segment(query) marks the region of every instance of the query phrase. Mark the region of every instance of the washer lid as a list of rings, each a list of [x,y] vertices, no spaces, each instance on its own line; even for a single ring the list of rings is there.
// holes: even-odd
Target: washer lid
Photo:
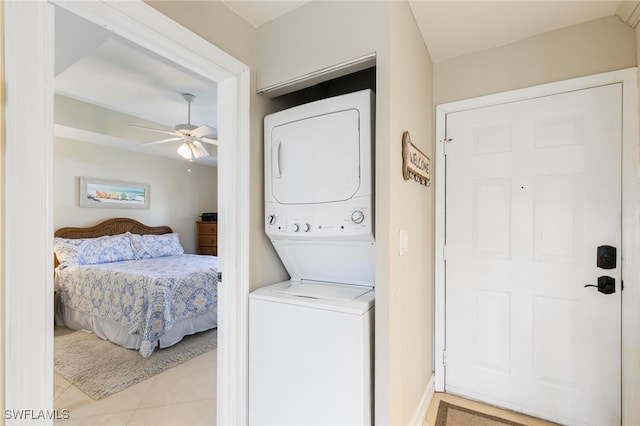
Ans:
[[[290,280],[262,287],[250,293],[249,298],[252,303],[273,303],[338,312],[350,315],[363,315],[371,311],[375,303],[375,287],[359,286],[337,283],[332,283],[313,281]],[[302,290],[302,295],[295,294]],[[324,297],[334,297],[330,299]]]
[[[290,286],[285,286],[273,289],[272,291],[293,296],[324,300],[351,301],[371,291],[371,287],[358,286],[354,285],[349,285],[308,281],[301,281],[299,282],[291,282]]]

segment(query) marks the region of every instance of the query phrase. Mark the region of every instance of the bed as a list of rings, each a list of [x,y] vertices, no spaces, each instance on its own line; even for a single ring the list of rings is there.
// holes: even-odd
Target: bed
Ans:
[[[217,257],[185,254],[178,237],[169,226],[148,226],[129,218],[113,218],[91,227],[83,228],[66,227],[57,230],[54,235],[56,303],[56,324],[65,325],[71,329],[90,331],[102,338],[127,348],[137,349],[143,357],[149,357],[157,347],[163,348],[176,344],[185,336],[217,327]]]

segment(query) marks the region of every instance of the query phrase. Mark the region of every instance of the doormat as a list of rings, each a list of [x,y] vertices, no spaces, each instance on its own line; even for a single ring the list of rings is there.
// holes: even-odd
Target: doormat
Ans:
[[[505,419],[448,403],[444,401],[440,401],[435,422],[435,426],[500,426],[506,425],[511,426],[525,426],[524,424]]]

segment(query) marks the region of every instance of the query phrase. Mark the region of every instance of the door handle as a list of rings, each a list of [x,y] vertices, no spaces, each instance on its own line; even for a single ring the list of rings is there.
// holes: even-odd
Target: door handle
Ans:
[[[608,245],[604,245],[597,248],[597,267],[604,269],[612,269],[616,268],[617,254],[616,248]]]
[[[599,276],[598,279],[598,285],[588,284],[583,287],[596,287],[600,293],[606,294],[610,294],[615,293],[615,279],[609,276]]]
[[[276,141],[275,152],[276,150],[275,156],[275,160],[274,162],[272,158],[272,164],[275,163],[274,177],[278,179],[281,178],[282,173],[281,170],[281,157],[282,143],[281,139]]]

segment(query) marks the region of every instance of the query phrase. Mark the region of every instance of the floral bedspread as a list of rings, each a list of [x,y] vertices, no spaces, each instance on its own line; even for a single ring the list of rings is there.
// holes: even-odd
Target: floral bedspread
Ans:
[[[78,311],[114,321],[128,329],[129,333],[142,336],[142,345],[139,351],[144,358],[150,356],[154,349],[157,340],[179,320],[201,314],[215,307],[217,302],[217,257],[183,254],[178,255],[91,265],[71,266],[57,270],[57,284],[61,302],[66,306]]]

